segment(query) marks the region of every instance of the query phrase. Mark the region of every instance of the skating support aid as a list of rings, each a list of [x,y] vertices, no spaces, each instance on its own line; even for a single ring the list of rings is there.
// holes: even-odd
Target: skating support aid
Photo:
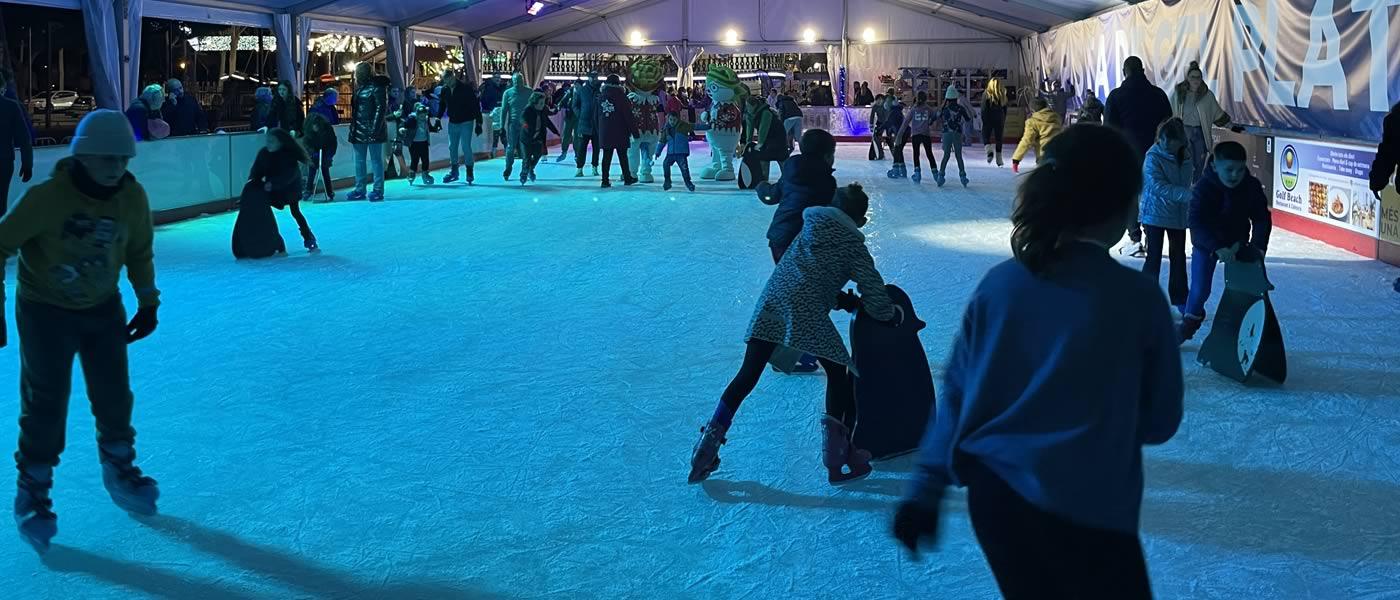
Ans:
[[[1281,385],[1287,378],[1286,353],[1280,327],[1268,293],[1274,287],[1269,283],[1262,259],[1254,262],[1230,261],[1225,263],[1226,286],[1212,324],[1211,329],[1198,354],[1198,361],[1227,377],[1248,384],[1260,377]]]

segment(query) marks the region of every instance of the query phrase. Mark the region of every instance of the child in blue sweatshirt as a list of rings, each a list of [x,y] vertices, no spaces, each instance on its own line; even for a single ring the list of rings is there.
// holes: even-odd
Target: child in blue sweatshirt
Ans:
[[[1151,591],[1138,533],[1143,490],[1142,445],[1165,443],[1177,431],[1183,410],[1182,366],[1169,305],[1157,284],[1116,261],[1109,253],[1133,219],[1143,176],[1137,153],[1115,129],[1081,124],[1067,130],[1046,145],[1046,158],[1021,185],[1013,215],[1012,247],[1016,258],[991,269],[972,296],[947,366],[937,409],[923,440],[915,483],[895,514],[894,535],[915,553],[921,540],[936,538],[941,498],[949,485],[967,486],[967,506],[974,531],[1005,598],[1151,598]]]
[[[661,142],[656,149],[656,157],[660,158],[665,151],[666,158],[663,164],[664,178],[663,190],[669,191],[672,187],[671,166],[678,166],[685,185],[689,191],[694,192],[696,188],[692,181],[688,161],[690,154],[689,144],[691,135],[694,131],[707,129],[708,125],[692,125],[681,120],[678,112],[673,111],[667,113],[667,123],[661,134]]]
[[[1201,177],[1193,191],[1188,217],[1193,247],[1191,285],[1179,335],[1182,343],[1193,338],[1205,319],[1205,306],[1211,295],[1213,279],[1217,261],[1243,260],[1249,262],[1264,259],[1272,229],[1270,204],[1260,181],[1248,172],[1246,148],[1236,142],[1222,142],[1214,148],[1212,164]]]

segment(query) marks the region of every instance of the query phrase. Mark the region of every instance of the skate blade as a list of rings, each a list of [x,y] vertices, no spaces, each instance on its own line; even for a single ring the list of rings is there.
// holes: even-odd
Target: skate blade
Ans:
[[[132,515],[146,517],[155,516],[158,512],[157,505],[153,502],[146,503],[145,501],[132,499],[116,495],[111,496],[114,503],[119,508]]]
[[[22,540],[40,554],[46,553],[51,547],[51,539],[57,535],[56,522],[52,527],[39,531],[27,531],[23,523],[16,518],[16,522],[19,536]]]
[[[829,482],[833,485],[840,485],[846,483],[857,481],[867,478],[874,470],[867,466],[862,472],[854,473],[829,474]]]
[[[695,484],[704,481],[719,468],[721,459],[717,458],[709,467],[701,469],[692,469],[688,477],[688,484]]]

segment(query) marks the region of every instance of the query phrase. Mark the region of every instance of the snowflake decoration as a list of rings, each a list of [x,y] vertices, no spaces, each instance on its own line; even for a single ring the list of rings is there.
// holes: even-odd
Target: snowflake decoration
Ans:
[[[609,100],[603,100],[599,105],[603,115],[606,116],[610,116],[614,112],[615,108],[614,104]]]

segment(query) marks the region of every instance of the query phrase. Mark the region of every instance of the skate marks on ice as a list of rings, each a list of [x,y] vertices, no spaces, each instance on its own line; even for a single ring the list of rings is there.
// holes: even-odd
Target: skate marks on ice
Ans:
[[[337,570],[274,548],[245,541],[234,535],[175,516],[132,517],[163,536],[187,545],[190,549],[213,557],[233,567],[232,571],[245,573],[281,588],[297,590],[302,598],[366,599],[505,600],[508,596],[465,587],[462,583],[366,581],[348,572]],[[268,597],[260,585],[257,591],[239,589],[232,583],[191,578],[177,571],[99,555],[74,547],[56,545],[40,559],[51,571],[86,575],[115,586],[161,598],[211,600],[253,600]]]

